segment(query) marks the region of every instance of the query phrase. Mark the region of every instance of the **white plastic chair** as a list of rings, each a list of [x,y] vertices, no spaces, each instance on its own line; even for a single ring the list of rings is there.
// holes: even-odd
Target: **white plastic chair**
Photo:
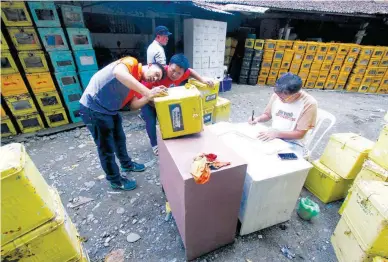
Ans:
[[[317,114],[317,119],[315,127],[311,131],[306,134],[305,141],[305,148],[307,152],[306,159],[309,159],[312,153],[326,133],[333,127],[336,122],[336,117],[330,113],[322,109],[318,109]],[[320,128],[322,124],[325,120],[326,120],[330,121],[329,125],[326,129],[321,135],[315,142],[316,143],[312,143]]]

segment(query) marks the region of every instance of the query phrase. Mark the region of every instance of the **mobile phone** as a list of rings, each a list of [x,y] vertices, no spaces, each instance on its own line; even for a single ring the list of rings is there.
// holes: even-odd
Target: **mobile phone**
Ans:
[[[297,160],[298,158],[296,154],[294,153],[278,153],[278,157],[282,160]]]

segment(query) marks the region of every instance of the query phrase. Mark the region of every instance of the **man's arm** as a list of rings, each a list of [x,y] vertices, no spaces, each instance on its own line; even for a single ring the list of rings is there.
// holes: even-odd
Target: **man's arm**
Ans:
[[[190,71],[190,76],[202,83],[212,86],[214,85],[213,81],[202,78],[194,69],[189,68],[188,70]]]
[[[148,88],[143,85],[135,78],[130,74],[128,68],[123,64],[119,64],[115,66],[113,73],[116,78],[123,84],[130,89],[141,94],[146,97],[149,97],[151,92]]]
[[[144,106],[145,105],[149,102],[149,101],[150,100],[145,97],[140,98],[140,99],[136,97],[134,97],[131,101],[129,107],[130,105],[130,110],[137,110]]]

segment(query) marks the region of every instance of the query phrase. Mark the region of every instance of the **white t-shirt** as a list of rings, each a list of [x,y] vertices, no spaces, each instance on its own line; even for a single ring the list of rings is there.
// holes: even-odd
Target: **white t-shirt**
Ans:
[[[147,64],[154,63],[156,62],[162,64],[162,65],[166,65],[166,58],[164,49],[160,43],[155,40],[149,45],[149,46],[147,50]]]

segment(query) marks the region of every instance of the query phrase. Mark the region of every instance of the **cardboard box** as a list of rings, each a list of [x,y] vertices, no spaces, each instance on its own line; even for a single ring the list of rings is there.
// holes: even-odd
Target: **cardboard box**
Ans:
[[[229,148],[205,127],[204,132],[179,139],[162,140],[160,131],[158,129],[158,140],[160,163],[160,179],[186,250],[187,259],[191,260],[234,241],[243,186],[247,166],[245,161]],[[212,172],[209,181],[204,184],[196,184],[190,172],[191,164],[195,156],[201,153],[215,153],[220,161],[230,161],[231,165]]]

